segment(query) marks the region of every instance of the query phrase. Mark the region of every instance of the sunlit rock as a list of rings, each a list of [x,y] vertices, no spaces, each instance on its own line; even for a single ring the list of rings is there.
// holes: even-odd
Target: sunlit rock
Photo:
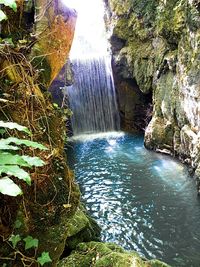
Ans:
[[[33,46],[31,56],[34,64],[39,69],[41,78],[44,85],[48,87],[56,77],[66,62],[72,42],[74,34],[76,19],[77,16],[76,11],[68,8],[64,5],[63,1],[52,1],[36,0],[35,29],[35,35],[37,39],[38,37],[38,42]]]

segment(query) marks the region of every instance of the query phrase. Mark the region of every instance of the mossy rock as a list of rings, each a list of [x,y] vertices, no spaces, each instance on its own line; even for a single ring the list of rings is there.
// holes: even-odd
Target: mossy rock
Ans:
[[[66,240],[65,252],[64,253],[72,250],[75,249],[78,244],[82,242],[96,241],[100,241],[100,233],[101,229],[96,222],[96,221],[91,218],[87,213],[87,212],[82,205],[80,205],[73,217],[69,219],[67,224],[68,236]]]
[[[177,44],[180,38],[180,36],[183,30],[185,25],[186,15],[186,1],[174,0],[170,0],[166,1],[166,5],[164,2],[160,2],[158,11],[156,19],[156,31],[158,35],[162,35],[169,43],[172,43]]]
[[[121,0],[115,1],[117,0],[111,0],[110,3],[112,11],[117,15],[120,16],[127,14],[130,10],[132,6],[132,1],[130,0]]]
[[[149,261],[141,258],[138,253],[134,252],[127,252],[120,247],[112,243],[91,242],[87,243],[83,243],[79,244],[74,252],[68,257],[62,260],[58,263],[58,267],[116,267],[129,267],[133,266],[138,267],[168,267],[170,266],[157,260]]]

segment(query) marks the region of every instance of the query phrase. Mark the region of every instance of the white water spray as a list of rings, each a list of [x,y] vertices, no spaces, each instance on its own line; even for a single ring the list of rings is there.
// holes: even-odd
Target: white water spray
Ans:
[[[74,40],[70,54],[70,58],[73,64],[74,78],[75,81],[73,85],[67,88],[66,93],[68,95],[70,107],[73,112],[72,123],[72,127],[74,135],[86,133],[92,133],[112,131],[120,129],[119,121],[119,117],[111,66],[111,57],[109,51],[108,43],[106,37],[106,32],[103,18],[104,12],[104,8],[102,0],[66,0],[66,5],[73,7],[78,11],[78,17]]]

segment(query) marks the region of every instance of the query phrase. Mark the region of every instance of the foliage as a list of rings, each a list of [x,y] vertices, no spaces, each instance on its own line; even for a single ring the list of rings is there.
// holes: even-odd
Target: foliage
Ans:
[[[38,157],[33,157],[26,155],[20,155],[15,152],[21,149],[21,145],[34,149],[46,150],[47,148],[41,144],[29,140],[16,138],[17,137],[9,137],[4,139],[0,139],[0,177],[1,175],[0,182],[0,192],[7,195],[12,196],[16,196],[22,193],[21,188],[10,179],[11,177],[15,177],[26,182],[29,185],[31,185],[31,181],[30,174],[21,167],[31,168],[32,166],[38,167],[43,166],[45,163]],[[16,123],[10,122],[6,122],[0,121],[0,127],[11,129],[15,129],[31,135],[31,132],[27,128]],[[7,176],[1,176],[5,174]]]
[[[10,136],[9,138],[0,138],[0,192],[7,195],[12,196],[16,196],[22,193],[21,188],[13,181],[13,177],[25,181],[29,185],[31,185],[31,178],[29,173],[22,168],[27,168],[43,166],[45,163],[39,157],[24,155],[24,149],[22,154],[18,154],[24,148],[29,148],[29,150],[39,149],[42,150],[46,150],[47,148],[41,144],[30,140],[17,138],[17,137]],[[14,251],[14,258],[6,258],[9,260],[15,260],[18,254],[22,262],[28,264],[31,266],[34,262],[41,266],[52,261],[50,257],[48,252],[44,252],[36,258],[39,240],[30,236],[23,238],[18,234],[12,234],[6,242],[11,246]],[[19,131],[31,136],[31,132],[27,128],[16,123],[0,121],[0,133],[2,137],[5,133],[6,129],[15,130]],[[26,251],[31,249],[35,251],[32,258],[28,252],[28,256],[23,253],[22,250]],[[14,227],[18,229],[22,226],[22,222],[20,220],[16,220]]]
[[[18,253],[20,255],[22,262],[25,262],[31,264],[29,265],[30,267],[33,263],[37,263],[42,266],[46,263],[52,262],[52,261],[49,255],[49,252],[42,252],[42,254],[36,259],[35,254],[36,256],[37,248],[38,250],[39,241],[38,239],[31,237],[33,236],[28,236],[24,238],[22,238],[19,234],[15,235],[12,234],[8,240],[11,244],[12,247],[14,251],[14,253],[15,257]],[[25,250],[32,249],[34,249],[34,257],[27,256],[23,254],[21,250],[19,250],[17,246],[18,246],[19,243],[20,245],[19,247],[22,248],[22,243],[25,249]]]
[[[0,11],[0,21],[8,19],[7,18],[7,17],[5,13],[1,10]]]
[[[17,129],[19,131],[25,132],[29,134],[31,134],[31,133],[28,129],[27,127],[19,125],[19,124],[12,122],[8,122],[0,121],[0,127],[11,129]]]
[[[42,266],[46,263],[48,263],[52,261],[50,257],[48,252],[43,252],[41,256],[37,258],[37,260]]]
[[[0,5],[2,4],[11,8],[16,12],[17,10],[17,5],[15,1],[16,0],[0,0]],[[2,20],[6,20],[7,18],[6,14],[1,10],[0,11],[0,23]]]
[[[3,195],[4,194],[12,196],[16,196],[22,194],[22,192],[20,188],[9,178],[7,177],[5,177],[0,179],[0,191]]]
[[[12,244],[13,248],[15,248],[17,244],[21,239],[20,235],[11,235],[11,238],[10,236],[9,240]]]
[[[33,239],[32,236],[28,236],[22,240],[26,241],[25,242],[25,250],[26,250],[33,247],[37,248],[38,246],[38,239]]]

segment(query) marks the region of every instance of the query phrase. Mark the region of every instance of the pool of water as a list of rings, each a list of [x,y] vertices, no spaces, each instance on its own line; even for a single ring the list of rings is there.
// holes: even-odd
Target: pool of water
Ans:
[[[76,177],[81,189],[83,200],[89,213],[98,223],[102,228],[102,240],[116,243],[128,250],[136,250],[143,256],[147,258],[157,258],[162,260],[173,266],[182,267],[200,267],[200,201],[196,193],[195,182],[189,175],[186,168],[179,162],[169,157],[146,150],[143,145],[143,136],[133,135],[121,133],[108,133],[106,134],[80,136],[73,139],[72,146],[67,149],[68,157],[71,166],[75,171]]]

